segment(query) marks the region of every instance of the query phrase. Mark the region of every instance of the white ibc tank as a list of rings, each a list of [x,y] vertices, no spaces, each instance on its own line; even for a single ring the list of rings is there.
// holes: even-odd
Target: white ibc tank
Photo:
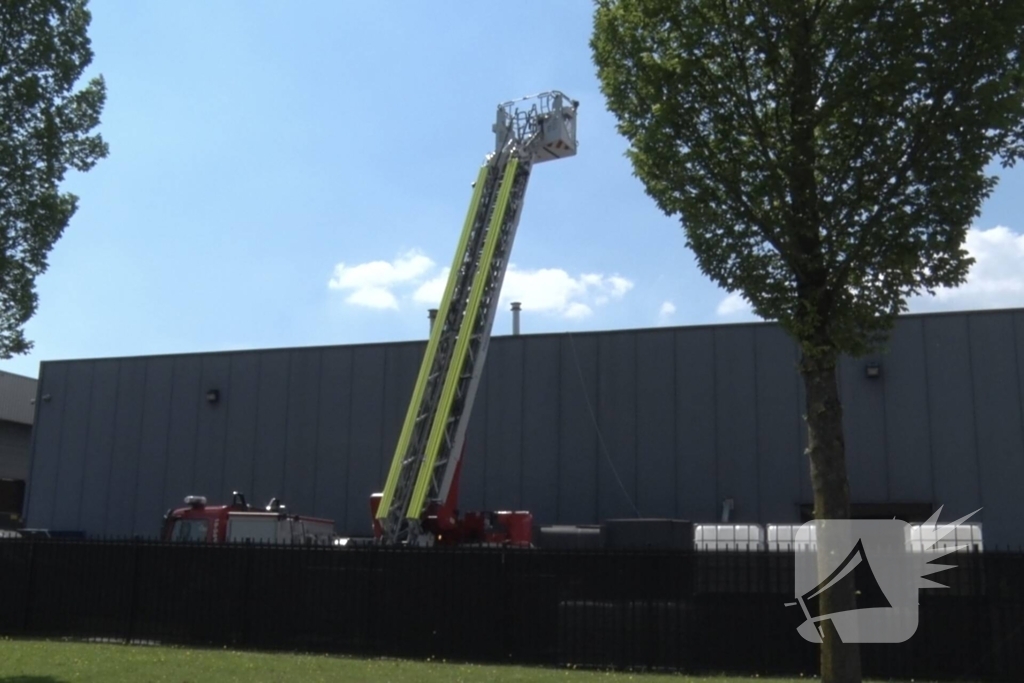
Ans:
[[[764,546],[764,540],[762,528],[755,524],[706,524],[696,526],[694,536],[694,546],[696,550],[714,551],[719,550],[734,550],[749,551],[762,550]]]

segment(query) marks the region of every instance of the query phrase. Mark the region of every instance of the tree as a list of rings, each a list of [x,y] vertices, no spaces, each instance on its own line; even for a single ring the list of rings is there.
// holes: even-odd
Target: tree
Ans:
[[[37,311],[38,299],[34,280],[47,269],[47,257],[78,208],[78,197],[58,189],[69,167],[85,173],[109,153],[101,135],[90,133],[98,125],[106,94],[103,76],[94,77],[82,89],[74,91],[75,85],[94,57],[87,31],[91,19],[86,0],[5,0],[0,3],[0,359],[29,352],[33,343],[25,338],[24,326]]]
[[[666,215],[679,218],[701,271],[729,292],[740,292],[760,317],[776,320],[799,345],[799,371],[806,389],[806,422],[815,514],[818,519],[849,519],[850,507],[836,369],[841,355],[860,356],[880,348],[910,296],[964,283],[973,261],[963,248],[968,228],[998,180],[986,173],[996,158],[1011,166],[1022,154],[1024,2],[1009,0],[596,0],[591,49],[604,97],[630,147],[627,154],[648,195]],[[828,682],[860,680],[859,648],[841,642],[828,627],[821,651],[821,675]],[[822,604],[825,614],[853,607],[854,594],[829,592]]]

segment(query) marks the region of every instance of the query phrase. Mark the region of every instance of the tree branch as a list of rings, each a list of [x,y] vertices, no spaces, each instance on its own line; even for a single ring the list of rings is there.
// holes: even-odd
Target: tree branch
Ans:
[[[877,201],[876,209],[861,227],[861,235],[868,234],[878,226],[895,196],[902,191],[910,170],[917,160],[927,132],[945,106],[943,102],[947,94],[953,90],[952,77],[955,68],[951,68],[945,72],[945,78],[941,82],[925,120],[918,125],[913,134],[913,140],[905,158],[895,174],[895,182],[890,183],[882,198]],[[853,268],[865,253],[870,240],[862,237],[853,247],[845,260],[837,266],[834,287],[838,289],[845,287]],[[853,196],[839,224],[840,228],[846,224],[853,211],[865,203],[861,196]],[[954,67],[959,67],[963,61],[963,57]]]
[[[816,171],[817,161],[814,86],[815,66],[812,41],[813,27],[807,14],[791,17],[787,38],[794,65],[787,81],[790,112],[790,157],[787,171],[792,207],[793,222],[790,227],[799,252],[797,261],[804,262],[808,273],[820,271],[821,264],[816,263],[821,251],[821,241]]]
[[[794,268],[776,232],[758,216],[751,206],[744,200],[738,183],[734,182],[716,165],[711,161],[715,156],[707,139],[699,131],[699,126],[695,125],[689,136],[683,132],[676,139],[694,138],[688,143],[691,148],[699,149],[699,153],[691,157],[691,161],[709,178],[725,190],[733,212],[758,229],[789,267]],[[639,92],[634,90],[633,94],[643,110],[654,111],[653,105]]]
[[[742,52],[732,39],[727,41],[735,60],[735,66],[739,69],[744,90],[745,96],[743,103],[745,105],[748,121],[758,141],[758,148],[769,175],[774,181],[774,190],[780,195],[784,194],[784,186],[778,166],[778,161],[772,157],[766,134],[754,104],[748,68]],[[725,0],[720,0],[723,12],[728,13],[728,8]],[[730,21],[730,28],[735,27]]]
[[[739,183],[730,181],[722,170],[715,166],[711,160],[715,157],[708,140],[699,134],[699,126],[694,126],[694,136],[702,158],[694,160],[704,172],[726,190],[728,199],[732,205],[732,210],[760,232],[762,236],[775,250],[791,269],[796,266],[789,260],[789,253],[776,230],[758,216],[756,212],[739,191]],[[767,140],[763,130],[757,123],[757,117],[753,110],[746,70],[742,58],[737,58],[744,73],[752,123],[762,148],[761,152],[767,152],[768,148]],[[703,12],[703,8],[699,6],[693,10],[702,16],[706,25],[714,25],[714,21]],[[704,68],[700,70],[704,80],[715,81],[716,77]],[[774,165],[769,158],[766,162],[768,172],[771,176]],[[679,17],[673,16],[669,20],[675,24]],[[653,111],[650,104],[645,101],[644,106]],[[704,60],[696,59],[698,63],[703,64]],[[728,12],[728,8],[722,7],[724,11]],[[734,168],[732,176],[737,175]]]
[[[830,97],[831,93],[826,91],[826,86],[830,83],[833,71],[837,64],[845,63],[847,56],[844,49],[851,46],[852,41],[844,40],[836,40],[830,36],[824,39],[831,45],[837,45],[832,58],[826,65],[819,82],[819,89],[817,93],[816,101],[822,101],[822,106],[816,109],[816,124],[828,119],[841,103]],[[884,10],[890,8],[895,0],[884,0],[884,2],[869,18],[874,19]],[[864,30],[864,23],[859,23],[852,28],[851,34],[856,34]],[[858,136],[864,131],[861,126],[858,130]]]
[[[827,5],[831,4],[831,0],[817,0],[811,11],[810,18],[812,23],[816,23],[818,19],[825,9]]]

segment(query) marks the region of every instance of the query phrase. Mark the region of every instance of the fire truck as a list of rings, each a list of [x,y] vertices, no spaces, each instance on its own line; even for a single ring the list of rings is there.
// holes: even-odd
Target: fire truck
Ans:
[[[492,544],[531,548],[533,519],[528,511],[471,512],[460,516],[457,506],[459,480],[467,427],[484,365],[502,284],[534,165],[576,155],[576,114],[579,103],[556,90],[500,104],[493,129],[496,145],[479,170],[446,285],[431,332],[383,491],[371,495],[370,506],[375,542],[385,545]]]
[[[257,543],[318,545],[329,545],[334,543],[336,538],[333,520],[289,514],[279,499],[275,498],[261,511],[248,504],[243,494],[234,491],[231,503],[226,505],[208,505],[205,496],[189,495],[184,499],[185,506],[170,510],[165,514],[161,534],[162,540],[172,542],[242,543],[248,542]]]

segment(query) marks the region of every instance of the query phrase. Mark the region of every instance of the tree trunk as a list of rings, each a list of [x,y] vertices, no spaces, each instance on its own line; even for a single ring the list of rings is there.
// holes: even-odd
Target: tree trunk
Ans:
[[[826,354],[813,357],[805,356],[801,362],[801,372],[806,390],[808,448],[816,519],[850,519],[850,498],[845,459],[845,447],[837,378],[837,354]],[[822,683],[861,683],[860,649],[858,643],[842,643],[831,621],[825,620],[820,624],[824,633],[821,648],[820,666]],[[854,586],[845,580],[832,589],[821,594],[820,615],[856,609]]]

